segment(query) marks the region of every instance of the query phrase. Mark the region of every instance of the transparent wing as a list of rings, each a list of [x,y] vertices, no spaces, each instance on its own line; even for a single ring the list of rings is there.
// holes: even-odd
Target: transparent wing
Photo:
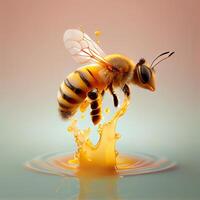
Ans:
[[[64,34],[64,43],[66,48],[70,54],[71,54],[75,61],[81,64],[90,64],[95,62],[99,62],[103,63],[108,66],[109,66],[109,63],[108,63],[104,60],[105,54],[101,48],[85,33],[79,30],[75,29],[68,29]]]

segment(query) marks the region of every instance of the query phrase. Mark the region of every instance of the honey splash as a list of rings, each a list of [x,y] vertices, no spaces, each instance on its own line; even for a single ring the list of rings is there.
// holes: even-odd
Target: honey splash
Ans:
[[[124,101],[120,108],[114,115],[110,121],[105,123],[101,125],[99,125],[98,130],[99,139],[96,145],[94,145],[91,141],[89,137],[90,135],[90,128],[83,130],[78,129],[77,124],[78,120],[72,120],[71,124],[68,128],[67,130],[72,133],[73,133],[77,147],[77,151],[73,160],[68,161],[74,163],[78,165],[79,170],[86,170],[90,168],[98,170],[111,171],[116,169],[118,164],[117,160],[118,154],[116,150],[116,142],[120,137],[120,136],[116,131],[116,127],[118,119],[122,116],[123,116],[127,109],[129,102],[129,101],[126,97]]]
[[[123,103],[111,119],[111,120],[103,124],[99,125],[98,130],[99,139],[96,145],[93,144],[89,137],[91,133],[92,135],[90,128],[87,128],[81,131],[78,127],[78,120],[71,120],[71,124],[69,125],[67,129],[73,136],[75,140],[77,147],[77,151],[73,153],[60,152],[50,153],[40,156],[26,163],[26,167],[35,171],[51,174],[63,176],[76,176],[80,177],[87,176],[85,177],[93,176],[91,177],[102,176],[124,176],[144,174],[159,172],[174,168],[176,165],[176,163],[168,160],[168,159],[148,154],[140,153],[133,153],[133,156],[120,154],[116,150],[116,141],[120,138],[120,134],[116,132],[116,128],[119,118],[123,116],[128,108],[129,101],[126,97]],[[80,117],[84,120],[85,116]]]

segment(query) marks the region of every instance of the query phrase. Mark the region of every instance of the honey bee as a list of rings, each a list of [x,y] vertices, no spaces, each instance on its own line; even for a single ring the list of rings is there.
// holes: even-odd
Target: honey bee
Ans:
[[[146,89],[153,91],[155,90],[155,67],[162,61],[170,57],[175,52],[165,52],[156,57],[150,65],[147,64],[145,59],[141,58],[138,63],[135,64],[132,60],[125,56],[120,54],[116,54],[106,55],[98,45],[83,31],[75,29],[68,29],[64,35],[64,43],[66,48],[77,63],[84,65],[68,75],[61,84],[57,97],[60,113],[63,119],[67,119],[74,115],[77,111],[79,107],[83,113],[90,103],[91,111],[91,118],[94,125],[98,124],[100,121],[102,116],[101,112],[102,98],[105,91],[109,90],[113,98],[115,108],[118,106],[118,99],[114,89],[119,87],[127,97],[130,98],[130,90],[128,85],[132,83]],[[155,62],[159,58],[163,58],[156,63]]]

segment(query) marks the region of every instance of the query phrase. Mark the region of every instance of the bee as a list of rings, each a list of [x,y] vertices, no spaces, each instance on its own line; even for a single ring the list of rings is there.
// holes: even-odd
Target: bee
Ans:
[[[66,48],[76,62],[82,65],[82,66],[67,76],[61,84],[57,96],[59,111],[63,119],[67,119],[74,115],[79,108],[83,113],[90,104],[91,110],[90,114],[93,124],[95,125],[99,123],[102,117],[101,109],[103,93],[108,90],[113,97],[114,106],[118,107],[118,99],[115,93],[115,88],[120,88],[126,97],[130,99],[130,93],[129,84],[134,84],[140,87],[153,91],[155,90],[155,67],[162,61],[170,57],[175,52],[165,52],[159,55],[152,61],[151,65],[147,64],[146,60],[142,58],[135,64],[132,60],[125,56],[120,54],[116,54],[106,55],[100,47],[83,31],[75,29],[68,29],[64,34],[64,43]],[[157,61],[158,58],[163,58],[159,61]]]

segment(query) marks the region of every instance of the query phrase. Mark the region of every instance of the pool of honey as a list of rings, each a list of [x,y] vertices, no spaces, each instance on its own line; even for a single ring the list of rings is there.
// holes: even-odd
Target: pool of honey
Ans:
[[[132,156],[128,155],[118,155],[116,160],[116,164],[115,168],[100,168],[96,167],[92,168],[80,168],[79,164],[75,162],[70,162],[74,159],[74,154],[63,152],[57,152],[55,153],[51,153],[40,156],[26,163],[26,167],[32,170],[40,172],[54,175],[65,176],[72,176],[76,177],[83,176],[111,176],[116,175],[121,177],[125,176],[145,174],[162,172],[170,169],[174,169],[176,167],[176,163],[168,160],[168,159],[147,154],[139,153],[135,153]]]

